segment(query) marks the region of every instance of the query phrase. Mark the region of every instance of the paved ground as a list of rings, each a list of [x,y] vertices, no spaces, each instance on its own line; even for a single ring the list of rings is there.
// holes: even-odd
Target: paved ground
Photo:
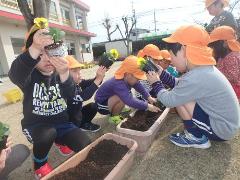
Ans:
[[[213,179],[236,180],[240,179],[240,137],[239,135],[231,141],[222,143],[212,143],[212,147],[208,150],[188,149],[179,148],[169,142],[167,138],[169,134],[182,130],[182,125],[179,117],[174,114],[169,114],[166,120],[160,130],[156,139],[147,153],[141,155],[137,155],[135,159],[132,167],[127,174],[125,179],[134,180],[149,180],[168,179],[170,180],[175,179],[179,180],[186,179],[201,179],[205,180],[208,179],[213,180]],[[28,145],[30,149],[32,149],[32,145],[28,143],[26,139],[21,132],[20,121],[22,118],[22,105],[20,101],[19,103],[0,106],[0,120],[9,124],[11,129],[11,135],[13,138],[14,143],[22,143]],[[23,164],[22,166],[11,173],[9,179],[16,180],[28,180],[33,179],[32,162],[30,156]],[[89,132],[89,135],[93,140],[105,133],[110,132],[115,132],[115,127],[107,122],[105,116],[97,115],[94,121],[102,126],[102,130],[94,134]],[[49,158],[50,163],[55,167],[65,160],[56,150],[54,146],[51,150]],[[0,94],[13,86],[7,78],[4,79],[4,84],[0,86]],[[93,76],[96,71],[96,67],[88,70],[83,70],[84,77],[88,78]],[[107,78],[113,74],[113,71],[118,67],[119,63],[116,63],[108,73]],[[0,102],[4,102],[3,96],[1,97]]]

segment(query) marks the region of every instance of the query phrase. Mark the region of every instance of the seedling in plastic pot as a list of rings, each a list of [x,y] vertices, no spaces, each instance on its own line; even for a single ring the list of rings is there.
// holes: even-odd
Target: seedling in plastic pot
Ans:
[[[9,134],[9,126],[0,122],[0,152],[4,149],[6,148],[7,139]]]
[[[67,48],[63,42],[62,38],[63,39],[65,35],[65,32],[56,28],[49,28],[49,32],[48,35],[51,35],[54,41],[54,43],[45,47],[45,49],[47,53],[50,57],[56,56],[61,57],[63,57],[67,55]]]
[[[101,57],[100,61],[99,62],[99,66],[103,66],[107,68],[109,68],[114,62],[115,61],[119,58],[119,54],[117,50],[115,49],[111,49],[109,53],[104,53]]]
[[[152,64],[151,60],[147,59],[147,60],[141,57],[139,57],[138,60],[138,64],[141,70],[147,73],[150,71],[153,71],[158,72],[158,70],[157,66],[153,63]]]

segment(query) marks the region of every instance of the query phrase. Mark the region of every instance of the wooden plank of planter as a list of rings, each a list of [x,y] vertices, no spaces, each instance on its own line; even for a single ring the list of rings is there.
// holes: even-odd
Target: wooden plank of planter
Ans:
[[[46,180],[58,174],[76,166],[81,162],[85,160],[90,150],[95,146],[101,141],[105,139],[108,140],[112,140],[122,145],[126,145],[129,149],[129,150],[119,162],[106,177],[105,180],[122,180],[125,175],[127,171],[131,168],[134,158],[136,149],[138,148],[137,142],[131,139],[114,134],[110,133],[107,133],[100,137],[82,150],[76,154],[60,165],[50,173],[46,176],[42,178],[42,180]]]
[[[121,127],[122,123],[126,121],[127,119],[128,118],[124,119],[121,123],[119,123],[116,129],[119,135],[125,137],[132,139],[134,139],[138,144],[137,152],[142,153],[146,152],[152,143],[155,138],[155,137],[166,117],[170,109],[171,108],[166,108],[160,116],[154,123],[147,131],[139,131],[130,129],[122,128]]]

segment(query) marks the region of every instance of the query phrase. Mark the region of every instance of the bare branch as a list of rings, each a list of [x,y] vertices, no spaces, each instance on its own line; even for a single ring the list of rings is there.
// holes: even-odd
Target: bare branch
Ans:
[[[129,39],[130,35],[130,32],[132,32],[132,30],[135,24],[136,24],[136,20],[133,20],[132,23],[132,25],[129,32],[128,37]]]
[[[51,0],[46,0],[46,12],[48,18],[50,13]]]
[[[120,31],[119,25],[116,25],[116,26],[120,33],[123,39],[125,39],[123,35],[121,29]],[[128,47],[126,42],[124,41],[125,46]]]
[[[117,26],[111,33],[110,31],[110,35],[114,33],[117,29]]]
[[[33,22],[34,16],[31,12],[31,10],[27,1],[23,0],[25,1],[21,0],[17,0],[18,6],[24,18],[27,25],[28,30],[30,30],[30,29],[34,23]]]
[[[240,0],[237,0],[235,1],[228,6],[230,7],[229,10],[231,12],[232,12],[236,6],[240,1]]]
[[[46,1],[44,0],[39,1],[41,0],[33,0],[33,8],[35,17],[43,17],[48,18],[46,3]]]

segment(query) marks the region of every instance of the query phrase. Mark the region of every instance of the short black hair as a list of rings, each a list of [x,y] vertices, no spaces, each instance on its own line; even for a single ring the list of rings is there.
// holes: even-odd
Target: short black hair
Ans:
[[[172,51],[172,52],[176,57],[177,52],[180,51],[183,45],[179,43],[167,43],[167,45],[166,46],[168,51]]]
[[[37,30],[31,33],[26,41],[25,49],[26,48],[27,49],[32,45],[33,41],[33,37],[37,31]]]
[[[219,59],[220,58],[225,58],[231,51],[228,46],[226,46],[228,47],[224,46],[224,40],[220,40],[213,42],[208,45],[209,47],[213,49],[213,55],[217,62]]]
[[[221,0],[217,0],[213,3],[215,6],[219,3],[221,3],[221,7],[223,8],[224,6],[223,2]]]

